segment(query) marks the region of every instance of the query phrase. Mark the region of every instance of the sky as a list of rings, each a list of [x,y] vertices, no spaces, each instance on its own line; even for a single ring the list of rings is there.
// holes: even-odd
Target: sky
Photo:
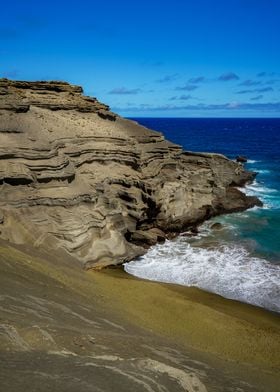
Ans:
[[[280,117],[280,0],[143,0],[139,1],[89,0],[1,1],[0,38],[0,77],[21,80],[61,80],[83,86],[85,94],[96,97],[121,115],[129,117]]]

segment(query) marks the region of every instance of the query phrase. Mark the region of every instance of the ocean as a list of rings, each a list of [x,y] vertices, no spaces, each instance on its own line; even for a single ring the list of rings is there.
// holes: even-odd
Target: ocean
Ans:
[[[213,292],[227,298],[233,299],[259,306],[272,311],[280,312],[280,119],[233,119],[147,118],[133,118],[140,124],[163,133],[167,139],[183,146],[185,150],[204,152],[214,152],[221,153],[232,159],[239,155],[243,155],[249,158],[245,168],[259,173],[255,181],[242,190],[247,194],[258,196],[264,203],[264,208],[256,208],[243,212],[216,217],[204,223],[200,228],[198,236],[191,238],[180,236],[174,240],[153,246],[147,254],[125,265],[126,272],[142,278],[157,281],[197,287],[206,291]],[[215,221],[223,224],[219,230],[210,229]]]

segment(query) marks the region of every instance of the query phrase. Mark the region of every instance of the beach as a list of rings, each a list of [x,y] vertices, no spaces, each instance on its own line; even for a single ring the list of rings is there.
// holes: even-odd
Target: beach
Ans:
[[[146,281],[132,277],[119,268],[85,272],[74,266],[73,261],[63,252],[55,255],[25,247],[14,247],[2,242],[0,247],[1,267],[1,298],[4,305],[1,309],[0,360],[1,364],[0,377],[3,386],[10,391],[16,391],[20,387],[31,385],[35,389],[43,383],[53,390],[79,386],[79,390],[87,390],[83,380],[87,380],[88,385],[98,385],[99,379],[103,390],[110,390],[120,384],[123,391],[130,391],[132,387],[139,391],[157,387],[166,387],[173,391],[230,391],[234,390],[271,392],[278,391],[280,379],[279,368],[280,330],[279,315],[256,307],[229,300],[197,289]],[[138,383],[144,381],[149,383],[144,387]]]
[[[213,354],[222,359],[239,363],[249,363],[260,368],[271,370],[278,372],[280,367],[279,351],[280,347],[280,317],[277,313],[269,312],[257,307],[226,299],[220,296],[194,288],[189,288],[171,284],[156,283],[135,278],[125,273],[122,269],[109,269],[99,272],[90,272],[109,302],[114,298],[113,305],[115,310],[125,318],[149,330],[172,339],[181,345],[195,348],[203,352]]]
[[[0,265],[0,392],[280,392],[280,22],[280,1],[140,1],[21,2],[2,2],[0,32]]]

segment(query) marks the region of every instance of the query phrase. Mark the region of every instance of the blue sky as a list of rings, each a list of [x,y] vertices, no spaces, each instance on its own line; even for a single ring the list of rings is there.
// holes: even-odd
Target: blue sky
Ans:
[[[110,105],[113,110],[124,116],[181,117],[280,117],[280,0],[274,0],[144,0],[135,2],[119,0],[41,1],[8,1],[1,2],[0,41],[0,77],[29,80],[64,80],[83,86],[86,93]]]

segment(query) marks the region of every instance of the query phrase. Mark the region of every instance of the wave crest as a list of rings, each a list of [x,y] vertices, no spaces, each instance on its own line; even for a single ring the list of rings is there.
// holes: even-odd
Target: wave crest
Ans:
[[[140,278],[157,281],[197,287],[206,291],[213,292],[227,298],[234,299],[262,307],[274,311],[280,312],[280,265],[270,263],[266,260],[251,256],[244,247],[235,245],[222,245],[213,249],[194,247],[187,243],[186,240],[179,237],[174,241],[167,241],[162,245],[157,245],[150,249],[148,253],[142,257],[124,265],[125,271]]]

